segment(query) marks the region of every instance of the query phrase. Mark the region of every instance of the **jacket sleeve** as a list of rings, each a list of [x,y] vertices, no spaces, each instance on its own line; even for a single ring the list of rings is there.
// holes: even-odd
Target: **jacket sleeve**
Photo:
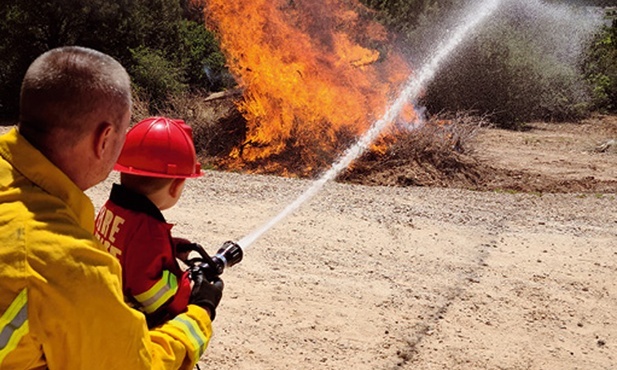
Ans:
[[[106,252],[89,248],[65,248],[62,255],[47,258],[51,270],[44,279],[36,280],[31,290],[31,312],[36,312],[31,317],[30,327],[34,334],[42,342],[48,368],[103,370],[114,369],[191,369],[205,350],[212,333],[210,318],[204,309],[190,304],[187,311],[160,327],[149,331],[143,314],[130,308],[123,300],[121,289],[120,266],[118,261]]]
[[[126,241],[124,261],[123,265],[124,273],[124,292],[139,303],[145,313],[149,315],[168,310],[173,317],[186,309],[190,295],[191,288],[187,273],[181,272],[175,259],[169,233],[162,225],[151,225],[145,222],[137,227],[132,233],[132,237]]]
[[[154,348],[167,348],[170,342],[175,348],[165,354],[159,353],[158,356],[162,362],[174,364],[179,362],[180,359],[176,359],[176,353],[184,353],[184,358],[182,362],[182,368],[192,369],[208,346],[212,333],[210,317],[204,309],[195,305],[189,305],[186,312],[177,316],[163,325],[151,331],[151,338]]]

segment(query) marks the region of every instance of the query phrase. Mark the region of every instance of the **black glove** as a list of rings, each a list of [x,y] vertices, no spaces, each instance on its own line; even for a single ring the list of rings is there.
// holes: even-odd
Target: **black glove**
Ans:
[[[194,284],[189,301],[189,304],[197,305],[209,311],[211,320],[212,322],[215,318],[216,314],[216,308],[221,300],[224,286],[223,281],[218,277],[211,282],[203,278],[199,278],[194,280]]]
[[[181,260],[189,266],[204,259],[204,256],[208,256],[205,250],[199,243],[193,243],[185,239],[179,238],[172,238],[175,246],[175,256]],[[188,257],[191,252],[196,252],[201,256],[189,259]]]

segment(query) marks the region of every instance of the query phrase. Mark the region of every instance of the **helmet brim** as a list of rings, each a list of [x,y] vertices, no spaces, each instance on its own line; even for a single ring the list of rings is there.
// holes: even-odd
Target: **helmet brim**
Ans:
[[[131,174],[140,176],[144,176],[160,178],[195,178],[203,176],[204,172],[202,170],[198,170],[198,172],[190,174],[174,174],[164,173],[149,171],[140,170],[133,167],[125,166],[121,164],[116,163],[113,168],[116,171],[123,173]]]

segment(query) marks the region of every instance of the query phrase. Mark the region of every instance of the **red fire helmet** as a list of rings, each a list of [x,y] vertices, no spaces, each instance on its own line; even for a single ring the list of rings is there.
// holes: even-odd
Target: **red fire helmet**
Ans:
[[[151,117],[141,121],[128,131],[125,143],[114,169],[120,172],[137,175],[167,178],[190,178],[202,176],[201,166],[197,160],[192,135],[192,129],[182,120],[163,117]]]

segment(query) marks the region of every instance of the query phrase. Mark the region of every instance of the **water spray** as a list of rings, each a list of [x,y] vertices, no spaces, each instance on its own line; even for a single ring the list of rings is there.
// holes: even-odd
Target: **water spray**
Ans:
[[[396,100],[388,107],[382,118],[372,124],[368,131],[353,145],[319,178],[293,202],[277,215],[262,226],[248,234],[237,242],[226,242],[212,258],[210,262],[206,262],[200,266],[215,277],[221,274],[225,268],[241,261],[244,252],[260,237],[270,229],[293,212],[319,192],[328,181],[335,179],[338,174],[345,169],[356,159],[363,154],[378,137],[388,124],[394,121],[408,101],[415,101],[427,83],[433,79],[439,67],[465,39],[469,34],[473,30],[488,18],[499,6],[503,0],[486,0],[475,5],[461,21],[461,26],[453,31],[449,39],[441,43],[434,54],[422,67],[419,73],[411,76],[405,84],[403,89]]]
[[[470,15],[462,21],[462,26],[453,32],[449,40],[441,45],[433,57],[423,66],[418,74],[410,77],[398,97],[388,108],[382,118],[372,124],[368,131],[352,146],[346,150],[345,154],[337,161],[301,195],[270,221],[237,242],[245,252],[258,238],[279,222],[297,209],[321,190],[325,183],[333,179],[369,148],[388,124],[392,122],[401,112],[407,102],[416,100],[422,89],[434,76],[439,66],[465,38],[468,34],[497,9],[502,0],[488,0],[481,3],[469,13]]]

